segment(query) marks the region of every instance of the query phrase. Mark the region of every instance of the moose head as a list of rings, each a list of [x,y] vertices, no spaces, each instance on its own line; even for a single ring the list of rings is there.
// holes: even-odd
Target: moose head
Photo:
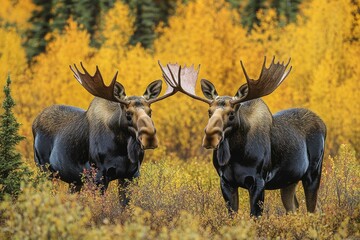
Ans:
[[[154,81],[148,85],[143,95],[141,96],[126,96],[124,85],[116,81],[118,72],[117,71],[109,86],[106,86],[97,65],[95,74],[92,77],[80,62],[84,73],[80,72],[76,65],[70,67],[74,74],[74,76],[77,80],[87,91],[93,95],[116,103],[121,103],[124,114],[120,117],[126,117],[125,121],[121,121],[121,119],[110,119],[110,121],[119,121],[119,125],[125,125],[130,133],[135,137],[140,144],[142,149],[155,149],[158,145],[158,141],[154,124],[151,118],[151,110],[150,106],[151,104],[164,99],[174,94],[176,91],[168,85],[168,88],[164,96],[158,97],[162,89],[162,81],[158,80]]]
[[[207,103],[209,106],[208,115],[209,113],[209,121],[205,128],[205,134],[202,145],[208,149],[217,149],[219,145],[225,138],[225,136],[241,126],[240,123],[239,116],[236,112],[241,104],[247,101],[265,96],[271,93],[280,85],[290,72],[291,68],[287,71],[286,70],[290,62],[290,58],[287,64],[274,62],[275,58],[274,57],[268,69],[266,66],[266,57],[265,57],[260,76],[258,80],[250,79],[241,60],[240,61],[247,83],[241,85],[234,96],[219,96],[215,87],[211,82],[205,79],[201,79],[201,89],[205,97],[205,98],[200,97],[195,94],[195,88],[199,70],[196,70],[192,67],[182,74],[186,76],[171,84],[181,92],[189,96],[194,99]],[[177,65],[172,65],[172,69],[181,68]]]

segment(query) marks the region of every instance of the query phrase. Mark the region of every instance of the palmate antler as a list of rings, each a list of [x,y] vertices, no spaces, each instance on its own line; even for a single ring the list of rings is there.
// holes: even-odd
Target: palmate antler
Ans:
[[[241,60],[240,61],[247,83],[243,84],[239,89],[242,94],[242,96],[238,98],[231,101],[233,105],[246,101],[262,97],[267,95],[271,93],[281,84],[291,71],[292,65],[287,72],[286,69],[291,61],[291,57],[288,62],[285,66],[283,61],[280,65],[280,63],[274,63],[275,57],[273,59],[268,69],[265,65],[266,63],[266,57],[264,57],[264,61],[259,79],[257,80],[250,79],[246,72],[245,68]]]
[[[175,92],[179,91],[193,98],[204,102],[210,104],[211,102],[210,100],[200,97],[195,94],[195,88],[198,75],[200,67],[196,70],[193,65],[189,67],[184,66],[183,68],[178,64],[167,64],[166,67],[161,65],[159,60],[159,65],[163,73],[164,78],[170,88],[175,90]]]
[[[280,85],[290,72],[292,67],[287,71],[286,71],[291,59],[289,61],[285,66],[284,63],[274,63],[275,57],[274,57],[270,66],[266,69],[266,57],[265,57],[260,76],[258,80],[249,79],[242,61],[240,61],[247,83],[242,85],[239,89],[242,94],[242,96],[229,102],[233,105],[253,99],[265,96],[271,93]],[[178,64],[167,64],[167,69],[158,62],[163,72],[164,79],[170,87],[175,89],[195,99],[206,103],[211,104],[213,100],[202,98],[195,94],[195,88],[199,70],[195,70],[194,66],[181,68]]]
[[[81,62],[80,64],[84,72],[82,74],[74,63],[74,67],[70,66],[70,68],[74,74],[74,76],[81,85],[90,93],[95,96],[106,99],[112,101],[121,103],[127,105],[131,102],[126,100],[119,98],[116,94],[115,88],[118,86],[122,86],[120,83],[116,82],[118,72],[117,71],[109,86],[106,86],[99,70],[98,66],[96,66],[96,73],[92,76],[90,75]],[[165,80],[167,84],[167,88],[166,92],[163,96],[153,99],[146,101],[150,104],[164,99],[176,93],[178,90],[170,86],[164,75]]]
[[[81,85],[90,93],[95,96],[106,99],[112,101],[118,102],[127,105],[129,104],[129,101],[128,101],[121,99],[114,94],[115,87],[117,83],[116,80],[118,72],[117,71],[111,82],[109,86],[106,86],[99,70],[98,66],[96,66],[96,71],[94,75],[92,77],[86,70],[81,62],[80,64],[84,72],[85,73],[81,73],[77,67],[75,63],[74,65],[74,69],[71,65],[70,68],[74,74],[74,76]]]
[[[173,84],[173,82],[177,82],[174,80],[170,80],[169,75],[167,75],[164,71],[163,67],[160,63],[160,61],[158,61],[158,63],[162,71],[163,75],[163,77],[167,85],[167,88],[164,95],[155,99],[148,101],[150,104],[164,99],[173,95],[179,90],[177,86],[177,84]],[[168,64],[168,69],[170,69],[169,67],[169,65],[173,65],[172,64]],[[181,67],[177,70],[180,71],[181,71]],[[168,73],[172,71],[171,70],[166,72]]]

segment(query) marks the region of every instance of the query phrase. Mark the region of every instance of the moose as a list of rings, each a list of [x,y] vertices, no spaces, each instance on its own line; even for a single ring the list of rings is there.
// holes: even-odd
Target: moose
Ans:
[[[71,192],[80,191],[83,184],[82,179],[82,173],[92,167],[96,169],[95,183],[100,186],[102,193],[106,190],[110,181],[117,179],[121,203],[124,207],[129,200],[126,196],[125,190],[130,180],[137,177],[144,157],[144,150],[157,148],[158,144],[155,127],[151,117],[151,104],[164,99],[176,93],[176,90],[169,86],[163,96],[159,97],[162,87],[162,80],[157,80],[149,84],[142,96],[126,96],[124,86],[116,81],[118,72],[114,76],[109,86],[106,86],[97,65],[95,74],[91,76],[81,63],[84,74],[75,66],[70,68],[78,82],[91,94],[95,97],[86,111],[72,106],[54,105],[43,110],[35,119],[32,126],[34,141],[34,158],[36,163],[41,169],[56,172],[59,178],[69,184]]]
[[[205,135],[201,145],[207,149],[213,149],[213,164],[220,178],[221,191],[230,215],[238,210],[238,187],[248,189],[250,200],[250,215],[257,217],[263,213],[262,205],[264,201],[264,190],[271,190],[280,189],[282,202],[287,212],[296,210],[299,205],[295,193],[297,182],[302,181],[305,194],[307,211],[311,212],[315,211],[320,181],[326,134],[326,127],[323,121],[314,113],[309,110],[300,108],[287,109],[272,115],[268,107],[261,98],[273,92],[284,80],[290,72],[292,67],[287,70],[290,61],[285,65],[281,63],[275,63],[275,57],[268,68],[266,68],[266,56],[258,80],[250,79],[241,60],[240,62],[247,82],[239,88],[234,97],[228,96],[219,96],[213,84],[205,79],[201,79],[201,89],[205,98],[200,97],[195,94],[195,88],[199,70],[192,68],[186,72],[180,73],[180,67],[176,64],[171,65],[173,78],[168,80],[172,87],[194,99],[207,103],[209,107],[209,120],[205,128]]]

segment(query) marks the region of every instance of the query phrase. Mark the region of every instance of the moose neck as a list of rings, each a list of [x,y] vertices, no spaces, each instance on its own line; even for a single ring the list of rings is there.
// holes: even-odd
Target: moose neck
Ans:
[[[134,163],[142,160],[144,153],[135,137],[131,135],[127,129],[125,114],[123,114],[123,110],[120,104],[99,98],[95,98],[90,105],[87,114],[89,125],[90,148],[95,147],[97,150],[102,149],[101,151],[108,152],[118,155],[128,156],[130,161]]]
[[[88,117],[90,123],[95,123],[93,124],[98,125],[100,124],[105,126],[111,130],[115,133],[119,132],[123,126],[122,125],[122,117],[123,119],[121,105],[118,103],[112,102],[101,98],[95,97],[91,103],[87,111],[87,119]]]
[[[239,148],[239,146],[245,147],[246,144],[256,138],[258,138],[263,135],[269,134],[272,124],[272,115],[269,109],[262,99],[255,99],[242,103],[237,112],[239,121],[238,122],[238,126],[234,132],[234,133],[229,136],[229,143],[230,149]]]

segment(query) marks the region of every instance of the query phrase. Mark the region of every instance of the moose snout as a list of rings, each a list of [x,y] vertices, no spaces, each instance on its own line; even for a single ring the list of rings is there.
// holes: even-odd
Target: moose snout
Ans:
[[[209,136],[207,135],[204,136],[202,146],[207,149],[217,149],[217,148],[219,144],[222,139],[221,135],[216,134],[216,135]]]
[[[152,121],[150,117],[146,116],[143,116],[138,119],[137,123],[138,129],[138,140],[139,140],[141,144],[143,149],[154,149],[158,147],[158,139],[156,135],[156,130]]]
[[[207,149],[216,149],[221,141],[223,137],[223,122],[221,117],[219,116],[212,116],[214,117],[210,118],[208,124],[205,129],[205,137],[204,135],[202,146]]]

